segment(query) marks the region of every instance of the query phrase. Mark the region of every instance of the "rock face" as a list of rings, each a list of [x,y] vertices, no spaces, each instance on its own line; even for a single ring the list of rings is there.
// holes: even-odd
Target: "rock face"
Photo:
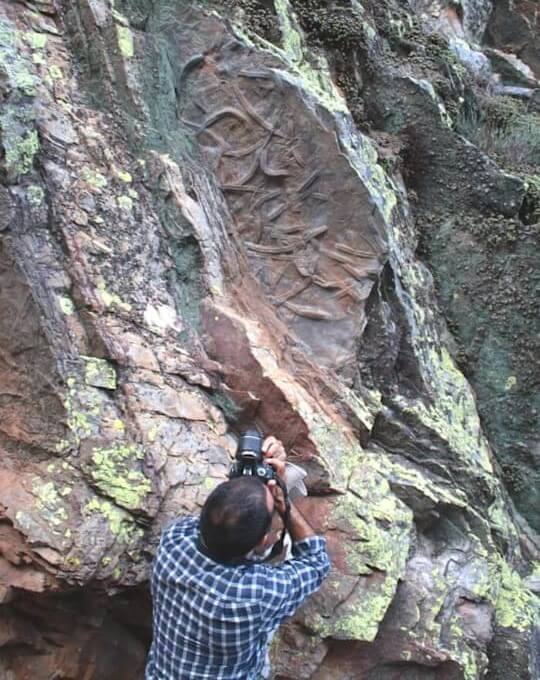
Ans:
[[[493,48],[506,56],[509,42],[494,37],[505,3],[463,3],[460,11],[433,3],[412,3],[407,13],[399,3],[247,2],[208,3],[92,0],[0,2],[1,173],[0,270],[0,676],[7,678],[142,678],[151,622],[147,582],[152,554],[163,526],[177,516],[197,511],[211,488],[225,477],[235,445],[230,429],[252,419],[282,438],[292,457],[309,471],[305,511],[328,540],[334,568],[323,587],[282,630],[273,650],[276,678],[523,680],[538,675],[538,498],[533,363],[534,201],[530,178],[507,172],[454,129],[461,105],[478,95],[491,77],[458,62],[448,44],[450,27],[467,48],[459,54],[483,54],[479,44],[487,25]],[[531,44],[518,55],[532,70]],[[461,372],[465,350],[469,383]]]

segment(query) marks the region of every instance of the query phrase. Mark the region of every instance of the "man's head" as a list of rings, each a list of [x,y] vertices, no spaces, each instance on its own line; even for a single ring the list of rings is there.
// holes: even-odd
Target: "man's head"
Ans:
[[[254,548],[268,541],[274,509],[273,495],[265,484],[256,477],[247,476],[233,479],[220,485],[210,494],[203,507],[200,518],[200,528],[201,536],[209,552],[216,560],[226,562],[244,557]]]

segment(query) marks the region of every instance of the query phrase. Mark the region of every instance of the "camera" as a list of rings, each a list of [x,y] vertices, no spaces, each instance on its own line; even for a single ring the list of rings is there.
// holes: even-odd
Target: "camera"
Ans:
[[[276,480],[277,476],[275,470],[269,465],[264,462],[264,458],[262,450],[263,436],[256,426],[246,429],[239,439],[236,454],[236,460],[232,465],[228,477],[233,478],[247,475],[251,476],[255,476],[265,483],[271,480]]]

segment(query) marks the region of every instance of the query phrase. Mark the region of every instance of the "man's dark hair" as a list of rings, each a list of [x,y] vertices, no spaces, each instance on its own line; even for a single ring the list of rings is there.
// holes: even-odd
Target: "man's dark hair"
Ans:
[[[200,518],[200,530],[202,539],[211,557],[219,561],[225,562],[244,557],[255,547],[270,529],[273,514],[268,510],[264,483],[256,477],[247,476],[233,479],[218,486],[207,499],[203,507]]]

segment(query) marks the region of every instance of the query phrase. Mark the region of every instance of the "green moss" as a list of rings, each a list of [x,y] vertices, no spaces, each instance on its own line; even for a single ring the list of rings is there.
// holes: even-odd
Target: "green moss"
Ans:
[[[526,182],[526,192],[520,214],[521,219],[527,224],[536,224],[540,223],[540,174],[525,174],[524,178]]]
[[[279,43],[280,39],[280,35],[273,7],[274,2],[269,3],[264,0],[220,0],[215,3],[219,11],[229,10],[256,34],[273,43]]]
[[[94,448],[91,458],[91,463],[88,467],[88,472],[93,481],[100,490],[112,499],[119,505],[130,510],[143,509],[146,496],[151,492],[151,481],[139,470],[141,462],[144,458],[144,452],[138,446],[127,444],[123,445],[119,444],[106,448]]]
[[[252,34],[248,25],[236,24],[235,28],[247,43],[269,51],[281,58],[288,64],[293,75],[283,72],[282,76],[300,84],[306,91],[311,93],[324,107],[333,112],[347,112],[347,107],[345,101],[333,82],[328,64],[323,54],[310,54],[310,62],[305,58],[303,41],[296,17],[289,0],[273,0],[282,35],[283,49],[277,47],[259,36]]]

